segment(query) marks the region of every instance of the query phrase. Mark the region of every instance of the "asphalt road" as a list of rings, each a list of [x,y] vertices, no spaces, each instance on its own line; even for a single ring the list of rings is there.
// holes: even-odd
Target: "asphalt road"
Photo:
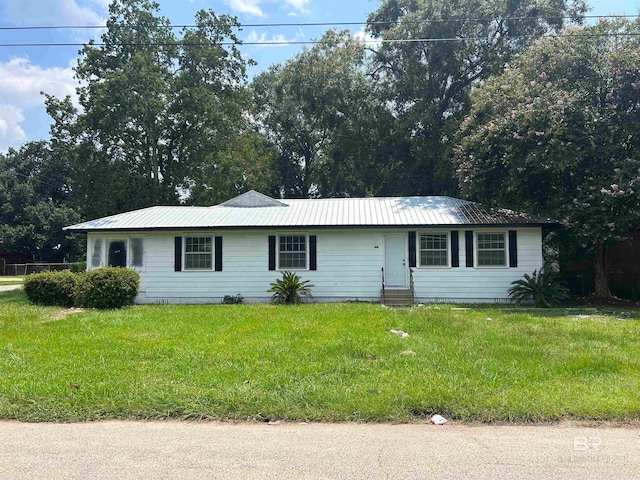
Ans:
[[[249,424],[119,421],[76,424],[30,424],[0,421],[0,479],[243,479],[532,479],[640,479],[640,428],[591,428],[556,426],[498,426],[338,424]]]

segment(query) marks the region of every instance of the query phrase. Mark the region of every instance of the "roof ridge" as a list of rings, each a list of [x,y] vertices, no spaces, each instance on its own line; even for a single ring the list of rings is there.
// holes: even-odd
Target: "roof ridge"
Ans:
[[[271,207],[287,207],[288,205],[273,198],[252,189],[215,206],[221,207],[244,208]]]

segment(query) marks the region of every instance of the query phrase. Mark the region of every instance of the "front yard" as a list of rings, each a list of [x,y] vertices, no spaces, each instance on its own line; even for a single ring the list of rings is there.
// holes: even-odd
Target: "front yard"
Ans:
[[[263,305],[199,306],[140,306],[114,311],[85,311],[64,317],[59,309],[30,306],[22,291],[0,293],[0,418],[30,421],[79,421],[112,418],[209,418],[243,420],[375,421],[408,422],[438,413],[455,420],[478,421],[543,422],[570,419],[640,423],[640,312],[625,313],[513,311],[485,308],[460,309],[443,305],[394,310],[367,304],[334,304],[294,307]],[[409,333],[408,339],[389,332],[393,328]]]

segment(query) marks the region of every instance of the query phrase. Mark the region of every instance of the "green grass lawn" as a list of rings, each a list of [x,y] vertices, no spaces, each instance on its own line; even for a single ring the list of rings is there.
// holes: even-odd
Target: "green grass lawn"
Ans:
[[[543,422],[570,419],[640,422],[640,314],[593,314],[577,317],[576,312],[502,311],[491,308],[456,309],[445,305],[396,310],[368,304],[320,304],[295,307],[260,305],[204,306],[139,306],[117,311],[87,311],[56,320],[58,309],[29,306],[22,291],[0,293],[0,418],[30,421],[79,421],[112,418],[210,418],[225,419],[408,422],[438,412],[453,420],[476,421]],[[389,329],[401,329],[409,333],[408,339],[391,334]]]

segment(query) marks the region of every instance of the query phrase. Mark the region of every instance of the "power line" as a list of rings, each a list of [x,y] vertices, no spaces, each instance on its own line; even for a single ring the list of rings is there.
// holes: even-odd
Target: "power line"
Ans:
[[[369,22],[365,21],[353,22],[293,22],[271,23],[250,23],[240,24],[239,27],[265,28],[280,27],[352,26],[377,25],[414,25],[419,24],[467,22],[485,22],[497,20],[493,17],[466,17],[456,18],[455,17],[443,19],[405,20],[399,21],[373,21]],[[106,29],[108,25],[66,25],[34,26],[4,26],[0,27],[0,31],[43,30],[84,29]],[[572,20],[575,17],[567,16],[515,16],[511,17],[499,17],[500,20]],[[617,15],[586,15],[581,18],[586,19],[623,19],[636,18],[640,17],[638,14],[632,15],[631,14]],[[179,25],[169,25],[168,27],[173,29],[180,28],[194,28],[199,26],[194,24],[183,24]],[[118,24],[113,26],[117,28]]]
[[[29,175],[23,174],[14,170],[13,173],[14,173],[29,180],[35,181],[42,184],[59,190],[60,186],[56,186],[50,183],[46,182],[31,175]]]
[[[101,46],[122,47],[130,46],[135,47],[166,47],[170,46],[183,47],[238,46],[288,46],[329,44],[334,43],[320,40],[284,40],[282,41],[251,41],[235,43],[230,41],[217,43],[167,42],[141,42],[95,43],[91,44],[87,43],[0,43],[0,47],[79,47],[88,46],[97,47]],[[386,39],[358,39],[359,43],[370,44],[409,43],[433,43],[496,40],[485,36],[469,36],[465,37],[421,38]],[[551,35],[541,38],[562,38],[625,37],[640,37],[640,33],[620,33],[567,34],[559,34]],[[514,35],[497,37],[504,40],[517,39],[533,39],[541,37],[533,35]]]

